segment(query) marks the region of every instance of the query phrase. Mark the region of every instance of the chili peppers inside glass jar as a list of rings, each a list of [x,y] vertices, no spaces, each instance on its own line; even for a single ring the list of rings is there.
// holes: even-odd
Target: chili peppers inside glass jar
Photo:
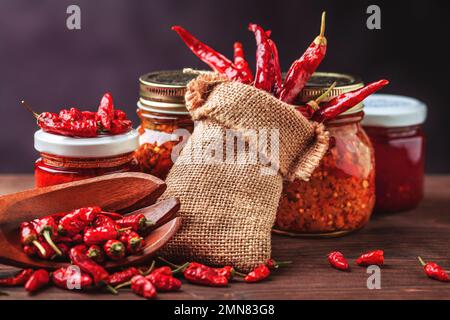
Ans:
[[[35,133],[34,140],[35,149],[40,153],[40,157],[35,163],[35,183],[36,187],[42,187],[95,177],[107,174],[134,171],[140,171],[134,156],[134,152],[138,147],[138,134],[134,129],[126,133],[112,136],[108,135],[90,138],[76,138],[52,134],[40,130]]]
[[[366,115],[363,121],[363,125],[374,146],[376,163],[376,199],[375,212],[397,212],[415,208],[423,198],[424,172],[425,137],[422,129],[422,125],[426,118],[426,105],[415,99],[401,96],[382,94],[377,94],[365,99],[365,111]]]
[[[324,123],[330,133],[330,141],[329,150],[313,173],[308,182],[297,180],[285,183],[278,210],[274,231],[283,234],[305,236],[338,236],[362,228],[368,221],[371,215],[375,201],[375,175],[373,146],[360,124],[364,116],[363,107],[361,103],[330,121]],[[326,73],[315,73],[299,97],[298,103],[306,102],[314,99],[320,95],[336,81],[336,85],[328,98],[363,87],[363,83],[356,78],[349,75]]]
[[[150,73],[140,77],[140,98],[137,113],[141,120],[141,124],[138,129],[140,146],[136,153],[139,164],[142,171],[156,176],[162,179],[165,179],[174,162],[176,156],[192,132],[194,125],[189,113],[186,108],[184,97],[187,83],[197,76],[192,74],[185,74],[181,71],[165,71]]]

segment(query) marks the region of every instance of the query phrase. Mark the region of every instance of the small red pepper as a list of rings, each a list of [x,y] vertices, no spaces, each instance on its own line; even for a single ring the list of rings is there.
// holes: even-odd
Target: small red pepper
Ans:
[[[93,228],[87,228],[84,234],[83,239],[84,243],[87,245],[102,245],[108,241],[109,240],[114,240],[118,238],[118,232],[114,227],[107,225],[103,225],[105,226],[100,226]]]
[[[235,269],[231,266],[225,266],[221,268],[214,268],[214,269],[219,276],[223,276],[227,278],[227,280],[231,280],[234,277],[235,273]]]
[[[109,133],[113,135],[122,134],[127,132],[131,130],[132,126],[132,124],[131,120],[124,120],[115,119],[111,120],[111,125]]]
[[[60,110],[59,115],[60,120],[62,121],[66,121],[68,122],[81,120],[83,117],[81,111],[76,108],[70,108],[69,110],[65,109]]]
[[[282,74],[279,60],[279,56],[277,47],[275,43],[272,39],[267,39],[268,42],[271,50],[272,55],[270,60],[271,72],[273,72],[274,81],[272,90],[275,96],[278,97],[282,89]]]
[[[105,255],[101,247],[97,245],[92,245],[88,248],[87,252],[87,256],[93,260],[98,263],[103,263],[105,260]]]
[[[147,299],[152,299],[156,297],[157,296],[157,292],[155,286],[147,279],[143,276],[141,275],[137,275],[132,278],[131,283],[131,287],[134,293]]]
[[[80,208],[73,211],[67,214],[61,218],[58,224],[58,231],[60,234],[72,236],[78,234],[82,231],[91,223],[92,223],[97,216],[101,211],[101,207],[83,207],[85,208]]]
[[[133,278],[135,276],[140,274],[139,270],[135,267],[131,267],[124,270],[116,272],[110,275],[107,281],[108,284],[112,286],[117,286],[127,282]]]
[[[119,239],[126,247],[127,252],[133,254],[138,252],[142,250],[143,249],[144,241],[143,237],[142,237],[136,232],[132,230],[129,230],[122,232]]]
[[[384,264],[384,254],[383,250],[376,250],[364,254],[359,257],[356,261],[356,265],[363,266],[376,265],[380,266]]]
[[[215,269],[198,263],[189,263],[189,265],[183,272],[185,279],[192,283],[197,284],[216,287],[222,287],[228,285],[228,281],[227,277],[223,275],[219,275]]]
[[[79,266],[81,270],[91,275],[93,279],[95,284],[99,284],[108,280],[109,275],[107,271],[103,267],[99,265],[91,259],[86,255],[86,249],[87,249],[85,245],[78,245],[70,249],[69,256],[73,264]]]
[[[77,286],[78,284],[80,290],[93,288],[93,281],[91,277],[86,273],[82,271],[78,273],[74,268],[68,268],[64,267],[56,270],[52,272],[51,279],[53,284],[60,288],[69,290],[78,289]]]
[[[256,60],[256,68],[254,85],[255,87],[268,92],[272,92],[274,81],[274,75],[271,69],[272,50],[271,49],[266,32],[259,26],[255,24],[249,24],[248,30],[254,33],[257,45]]]
[[[63,254],[62,253],[56,245],[53,240],[53,239],[57,238],[58,234],[57,232],[58,228],[58,227],[53,217],[49,216],[41,218],[37,219],[36,219],[32,222],[34,223],[36,232],[40,235],[42,235],[47,242],[52,248],[56,253],[56,254],[60,256]]]
[[[334,267],[337,269],[345,271],[349,270],[349,265],[347,261],[342,253],[338,251],[334,251],[334,252],[329,253],[328,258],[329,263]]]
[[[45,250],[42,246],[38,239],[38,234],[34,227],[32,223],[28,222],[23,222],[20,226],[20,240],[21,244],[25,247],[33,246],[39,250],[42,255],[45,255]],[[27,252],[31,252],[29,248]]]
[[[247,74],[253,78],[251,70],[247,61],[245,58],[245,56],[243,48],[242,43],[238,42],[234,42],[234,63],[237,68],[241,70],[244,70]]]
[[[48,272],[44,269],[40,269],[36,271],[35,271],[24,285],[26,291],[30,292],[31,293],[35,292],[46,286],[50,281],[50,276]]]
[[[99,119],[103,129],[107,131],[111,130],[111,122],[114,118],[114,107],[112,95],[109,93],[105,93],[102,98],[97,112]]]
[[[29,279],[34,272],[32,269],[24,269],[16,275],[12,277],[2,278],[0,278],[0,287],[5,286],[3,287],[17,286],[21,286],[25,284]]]
[[[181,287],[181,281],[178,279],[171,276],[160,273],[153,273],[153,272],[145,277],[156,287],[157,291],[162,291],[167,292],[176,291],[180,289]]]
[[[98,130],[97,121],[93,120],[85,120],[66,122],[61,121],[58,115],[53,113],[48,112],[44,112],[37,116],[38,126],[45,131],[50,133],[67,136],[76,137],[96,137],[98,133],[97,132]]]
[[[117,240],[109,240],[104,244],[103,248],[105,253],[110,259],[115,260],[119,260],[123,258],[124,258],[126,249],[124,245],[121,241]]]
[[[449,282],[450,278],[448,274],[446,273],[444,269],[437,264],[432,262],[425,263],[425,261],[420,257],[418,257],[419,261],[423,267],[423,269],[426,275],[430,278],[440,281],[445,282]]]
[[[154,225],[155,223],[154,222],[147,219],[144,214],[140,213],[135,214],[126,216],[121,219],[117,220],[115,220],[115,223],[122,228],[130,228],[135,231],[137,232],[141,232],[145,230],[149,227]]]
[[[264,280],[270,276],[270,269],[265,265],[259,265],[244,277],[244,281],[248,283],[260,282],[260,281]]]
[[[119,120],[127,120],[127,116],[125,112],[121,110],[117,109],[115,109],[114,112],[114,119]]]

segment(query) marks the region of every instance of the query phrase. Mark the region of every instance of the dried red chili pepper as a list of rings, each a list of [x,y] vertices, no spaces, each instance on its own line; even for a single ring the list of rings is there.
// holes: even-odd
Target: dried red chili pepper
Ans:
[[[84,234],[83,238],[83,242],[87,245],[102,245],[108,241],[109,240],[114,240],[118,238],[118,232],[114,227],[107,225],[103,225],[105,226],[100,226],[93,228],[87,228]]]
[[[214,268],[214,269],[219,276],[223,276],[227,278],[227,280],[231,280],[234,277],[235,273],[235,269],[231,266],[225,266],[221,268]]]
[[[313,115],[313,121],[321,122],[332,119],[351,108],[365,99],[365,98],[389,84],[389,81],[384,79],[376,82],[371,83],[362,88],[346,93],[340,95],[321,105],[319,109]]]
[[[68,267],[64,267],[56,270],[52,272],[51,279],[53,284],[60,288],[69,290],[78,289],[82,290],[85,289],[89,289],[93,287],[93,281],[91,277],[86,273],[82,271],[78,272],[75,268]]]
[[[449,276],[442,267],[435,263],[431,262],[425,263],[425,262],[419,255],[418,259],[421,264],[426,275],[430,278],[440,281],[444,282],[448,282],[450,281],[450,277]]]
[[[53,217],[49,216],[41,218],[37,219],[36,219],[32,222],[34,223],[36,232],[40,235],[42,235],[47,242],[52,248],[56,253],[56,254],[60,256],[63,254],[60,250],[56,245],[53,240],[53,239],[57,238],[58,234],[57,232],[58,228],[58,227]]]
[[[383,250],[374,250],[376,251],[371,251],[362,255],[356,260],[356,264],[360,266],[363,266],[376,265],[380,266],[384,264],[384,254]]]
[[[119,239],[126,247],[127,252],[133,254],[138,252],[142,250],[143,249],[144,241],[143,237],[142,237],[136,232],[132,230],[128,230],[126,231],[125,231],[121,234]]]
[[[40,242],[38,240],[38,234],[36,230],[35,229],[33,224],[29,222],[22,222],[20,226],[20,241],[23,246],[33,246],[37,248],[41,253],[43,255],[45,255],[45,250],[42,246]]]
[[[137,275],[132,278],[131,283],[131,287],[134,293],[147,299],[152,299],[156,297],[157,293],[156,289],[152,283],[142,275]]]
[[[118,213],[111,212],[101,211],[101,215],[105,216],[113,220],[117,220],[123,218],[123,215],[122,215]]]
[[[131,130],[132,126],[132,124],[131,120],[124,120],[115,119],[111,120],[111,125],[109,133],[113,135],[122,134],[127,132]]]
[[[74,247],[69,251],[69,256],[73,264],[79,266],[81,270],[87,273],[93,277],[94,283],[98,285],[103,282],[106,282],[109,276],[108,272],[101,266],[95,262],[86,255],[86,249],[87,249],[85,245],[78,245]]]
[[[187,268],[183,272],[185,279],[192,283],[197,284],[216,287],[228,286],[228,280],[226,276],[220,275],[213,268],[197,263],[190,263]]]
[[[140,274],[139,270],[135,267],[131,267],[124,270],[116,272],[110,275],[107,281],[108,284],[112,286],[117,286],[126,283],[130,280],[135,276]]]
[[[53,113],[47,112],[42,112],[37,118],[38,126],[45,131],[50,133],[67,136],[78,137],[96,137],[98,133],[98,128],[97,121],[93,120],[81,120],[77,121],[65,122],[61,121],[58,115]]]
[[[30,292],[31,293],[35,292],[46,286],[50,281],[50,276],[48,272],[44,269],[40,269],[36,271],[35,271],[24,285],[26,291]]]
[[[121,241],[117,240],[109,240],[104,244],[103,248],[105,253],[110,259],[115,260],[119,260],[123,258],[124,258],[126,249],[124,245]]]
[[[265,265],[259,265],[244,277],[244,281],[248,283],[260,282],[260,281],[264,280],[270,276],[270,269]]]
[[[69,110],[65,109],[60,110],[59,115],[59,119],[62,121],[69,121],[67,122],[82,120],[83,118],[82,112],[76,108],[70,108]]]
[[[111,128],[111,122],[114,118],[114,107],[112,95],[109,93],[105,93],[102,98],[99,105],[97,113],[101,124],[102,125],[102,129],[109,131]]]
[[[328,259],[329,263],[334,267],[337,269],[345,271],[348,271],[349,269],[349,265],[347,261],[342,253],[337,251],[335,251],[330,253],[329,252]]]
[[[38,253],[39,258],[46,260],[50,260],[55,258],[57,255],[54,249],[46,242],[42,239],[39,239],[39,242],[44,249],[44,251],[42,254],[39,250]]]
[[[29,279],[34,272],[32,269],[24,269],[14,276],[5,278],[0,278],[0,287],[2,286],[6,287],[15,286],[21,286],[25,284]]]
[[[89,111],[83,111],[81,112],[82,116],[82,120],[93,120],[98,121],[98,116],[97,112]]]
[[[252,72],[246,59],[245,60],[245,56],[242,43],[238,42],[234,42],[234,63],[237,68],[241,70],[244,70],[253,80],[253,77]]]
[[[61,218],[58,224],[58,233],[65,235],[73,236],[79,233],[85,229],[90,223],[92,223],[97,216],[101,211],[101,207],[83,207],[85,208],[80,208],[73,211],[67,214]]]
[[[161,274],[169,276],[173,276],[173,272],[171,268],[167,266],[164,266],[157,268],[151,272],[154,274]]]
[[[326,91],[314,100],[308,101],[305,105],[296,107],[296,109],[302,113],[305,117],[309,119],[313,117],[314,113],[320,109],[319,103],[320,103],[329,96],[329,95],[334,88],[338,82],[334,82]]]
[[[115,220],[115,223],[122,228],[130,228],[135,231],[137,232],[141,232],[148,228],[149,227],[154,225],[155,223],[152,221],[147,219],[144,214],[140,213],[135,214],[126,216],[121,219],[117,220]]]
[[[274,75],[271,71],[271,63],[272,53],[268,38],[264,30],[259,26],[255,24],[249,24],[248,30],[254,33],[256,41],[257,46],[256,57],[256,66],[254,86],[260,89],[268,92],[272,92],[274,81]]]
[[[252,83],[252,77],[247,73],[243,70],[241,70],[234,65],[231,61],[224,56],[202,42],[196,38],[186,30],[179,26],[173,26],[172,28],[181,38],[193,53],[212,68],[216,72],[226,75],[230,80],[236,80],[245,83]]]
[[[91,245],[87,250],[87,256],[93,260],[97,263],[103,263],[105,260],[105,255],[101,247],[97,245]]]
[[[273,81],[273,86],[272,91],[276,97],[279,97],[279,95],[282,89],[282,74],[279,59],[278,49],[275,43],[271,38],[267,39],[271,50],[271,54],[272,54],[270,62],[271,70],[273,73],[274,80]]]
[[[327,41],[324,35],[325,31],[325,12],[323,12],[320,33],[310,45],[301,57],[293,63],[288,71],[281,91],[279,97],[281,100],[287,103],[293,103],[295,99],[303,88],[323,59],[326,53],[327,45]]]
[[[145,277],[156,287],[157,291],[162,291],[167,292],[176,291],[180,289],[181,287],[181,281],[178,279],[171,276],[160,273],[153,273],[153,272]]]
[[[117,109],[115,109],[114,112],[114,119],[119,120],[127,120],[127,116],[125,112],[121,110]]]

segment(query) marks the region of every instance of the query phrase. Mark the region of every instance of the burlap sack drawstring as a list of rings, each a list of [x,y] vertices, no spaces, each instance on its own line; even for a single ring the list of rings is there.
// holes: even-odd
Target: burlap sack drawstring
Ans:
[[[328,147],[328,134],[321,124],[311,123],[290,105],[284,103],[267,93],[245,84],[229,81],[225,77],[212,73],[203,73],[187,85],[186,102],[193,119],[198,121],[194,131],[167,177],[167,189],[162,199],[175,196],[181,200],[181,207],[179,214],[183,219],[183,224],[180,230],[162,250],[160,254],[169,259],[176,261],[195,261],[214,266],[232,265],[239,270],[246,272],[271,257],[271,233],[282,188],[283,179],[298,179],[307,180],[320,161]],[[246,153],[240,156],[241,162],[232,163],[226,162],[222,151],[230,150],[225,138],[232,132],[238,141],[250,142],[250,133],[262,133],[264,130],[277,133],[276,145],[270,142],[260,155],[259,162],[255,162],[251,155]],[[198,147],[214,149],[218,155],[213,162],[199,161]],[[275,160],[274,153],[277,157],[276,171],[265,170],[268,164],[261,159]],[[233,154],[233,160],[239,159]]]

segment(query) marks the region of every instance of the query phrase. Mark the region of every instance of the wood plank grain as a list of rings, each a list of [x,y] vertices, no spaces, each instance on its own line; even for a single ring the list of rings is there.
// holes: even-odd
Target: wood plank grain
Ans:
[[[270,281],[254,284],[247,284],[240,282],[233,283],[227,288],[212,288],[196,286],[184,282],[182,292],[160,294],[159,299],[222,299],[233,300],[256,299],[450,299],[450,291],[447,284],[431,280],[425,277],[417,261],[417,255],[436,262],[450,269],[450,185],[450,176],[428,176],[426,180],[426,189],[425,198],[418,209],[412,211],[388,215],[374,215],[368,226],[360,231],[341,238],[329,239],[307,239],[293,238],[273,235],[273,252],[276,259],[294,261],[291,265],[276,271]],[[341,250],[352,262],[361,252],[377,248],[385,249],[386,266],[381,269],[381,290],[367,290],[366,282],[369,275],[364,267],[352,266],[352,272],[346,273],[331,269],[326,260],[327,253],[333,250]],[[79,293],[50,288],[32,297],[28,296],[22,288],[5,289],[11,296],[0,298],[9,299],[140,299],[128,291],[123,291],[118,296],[102,293]],[[32,186],[32,176],[0,176],[0,194],[17,191]],[[12,271],[12,267],[0,265],[0,273]]]

